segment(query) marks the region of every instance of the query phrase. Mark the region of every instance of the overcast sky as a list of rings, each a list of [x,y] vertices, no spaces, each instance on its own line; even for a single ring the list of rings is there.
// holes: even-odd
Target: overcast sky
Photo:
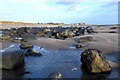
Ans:
[[[1,18],[0,16],[0,21],[8,21],[25,22],[46,23],[50,22],[67,23],[77,23],[84,22],[88,24],[117,24],[118,22],[118,0],[80,0],[82,1],[78,0],[0,0],[0,12]]]

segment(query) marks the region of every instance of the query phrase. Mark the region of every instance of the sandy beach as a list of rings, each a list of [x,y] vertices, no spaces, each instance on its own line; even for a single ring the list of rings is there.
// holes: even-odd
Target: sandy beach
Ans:
[[[19,43],[12,42],[6,41],[1,41],[0,44],[1,50],[3,50],[7,48],[12,45],[18,44],[19,45],[23,43],[26,43],[34,45],[34,49],[39,51],[43,54],[42,55],[41,57],[35,57],[31,56],[25,57],[25,65],[24,69],[22,68],[11,71],[3,70],[2,76],[4,77],[2,78],[45,78],[52,72],[58,72],[62,73],[63,77],[66,78],[90,78],[94,79],[99,76],[103,77],[104,78],[117,78],[118,76],[118,63],[119,65],[118,56],[118,52],[119,54],[118,47],[118,36],[117,29],[112,31],[114,31],[117,33],[109,33],[110,31],[110,26],[107,30],[106,28],[101,31],[100,30],[98,26],[98,31],[97,31],[97,27],[93,27],[93,29],[98,32],[93,33],[84,35],[69,37],[71,38],[62,39],[58,39],[46,37],[40,37],[36,39],[25,42]],[[82,51],[86,50],[87,49],[97,49],[103,52],[107,59],[114,62],[113,65],[115,65],[111,73],[110,74],[106,74],[108,76],[105,76],[105,74],[94,75],[87,74],[86,72],[82,71],[81,66],[82,63],[80,61],[80,55]],[[88,37],[88,36],[92,37],[92,40],[83,41],[79,41],[83,38]],[[76,48],[76,45],[83,45],[83,47],[81,48]],[[26,72],[31,72],[28,74],[24,74],[24,70]],[[11,75],[8,74],[12,73],[11,74]],[[16,71],[21,71],[19,72]],[[75,68],[75,72],[74,70]],[[23,75],[20,75],[21,74]]]

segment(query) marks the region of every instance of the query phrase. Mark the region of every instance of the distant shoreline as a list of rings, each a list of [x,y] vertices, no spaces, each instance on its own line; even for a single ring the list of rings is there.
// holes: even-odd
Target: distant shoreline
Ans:
[[[0,21],[0,29],[8,29],[13,28],[26,27],[41,27],[39,26],[43,27],[41,26],[45,27],[52,26],[57,26],[55,27],[60,26],[118,26],[118,24],[104,25],[100,25],[86,24],[81,25],[75,24],[50,24],[44,23],[46,24],[36,23],[29,23],[19,22],[5,21]]]
[[[62,25],[78,25],[79,26],[78,24],[47,24],[47,23],[40,24],[40,23],[25,23],[26,22],[0,21],[0,23],[7,23],[7,24],[42,25],[44,26],[46,25],[47,26],[48,25],[48,26],[61,25],[62,26]],[[103,25],[101,24],[101,26],[107,26],[107,25],[118,25],[118,24],[103,24]],[[98,25],[98,24],[83,24],[83,25]],[[80,26],[81,26],[81,25]]]

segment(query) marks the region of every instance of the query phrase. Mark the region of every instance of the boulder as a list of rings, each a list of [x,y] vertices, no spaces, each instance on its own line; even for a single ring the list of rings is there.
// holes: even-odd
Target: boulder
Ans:
[[[76,46],[77,50],[79,48],[81,48],[85,46],[81,44],[77,44]]]
[[[89,26],[85,28],[82,28],[79,30],[81,34],[86,35],[87,35],[94,32],[94,30],[90,27]]]
[[[8,40],[12,37],[11,36],[6,34],[7,35],[4,35],[0,36],[0,39],[3,40]]]
[[[63,39],[75,36],[75,32],[74,34],[71,30],[64,28],[66,29],[62,28],[60,30],[59,28],[56,34],[56,38],[59,39],[63,38],[61,39]]]
[[[68,37],[71,37],[76,36],[74,35],[76,34],[71,31],[68,32]]]
[[[80,34],[81,36],[80,31],[76,31],[75,34],[75,36],[80,36]]]
[[[34,38],[30,37],[32,38],[28,37],[23,37],[23,40],[21,41],[26,42],[31,41],[37,39],[35,38]]]
[[[10,30],[10,35],[17,35],[17,30],[18,29],[14,28]]]
[[[45,33],[50,39],[52,36],[52,32],[50,31],[45,32]]]
[[[37,39],[37,37],[36,39],[37,35],[29,34],[25,34],[20,36],[22,37],[24,42],[25,42]]]
[[[88,34],[87,29],[82,29],[80,33],[84,35],[88,35],[89,33]]]
[[[44,29],[44,32],[51,31],[49,28],[45,28],[47,29]]]
[[[26,49],[33,48],[33,45],[28,43],[22,43],[20,46],[21,49]]]
[[[88,26],[87,28],[86,26],[86,29],[89,34],[94,32],[95,31],[91,28],[93,27]]]
[[[21,43],[23,40],[23,38],[11,38],[10,41],[16,43]]]
[[[117,29],[119,27],[112,27],[109,29]]]
[[[94,49],[88,49],[86,50],[81,53],[81,60],[83,68],[87,70],[89,73],[97,73],[110,72],[112,69],[109,63],[106,59],[102,52],[100,50]]]
[[[41,37],[46,37],[46,35],[44,33],[40,32],[36,33],[36,36]]]
[[[19,49],[19,47],[13,46],[14,47],[5,48],[4,50],[0,50],[0,54],[3,56],[1,57],[0,58],[2,58],[0,61],[0,69],[14,69],[24,65],[24,51]]]
[[[56,33],[56,34],[55,38],[58,39],[63,39],[63,41],[66,37],[61,36],[59,33]]]

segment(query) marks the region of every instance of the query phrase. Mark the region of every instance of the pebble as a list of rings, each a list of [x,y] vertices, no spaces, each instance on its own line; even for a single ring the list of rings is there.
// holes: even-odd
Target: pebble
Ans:
[[[77,68],[73,68],[72,71],[77,71],[78,69]]]

